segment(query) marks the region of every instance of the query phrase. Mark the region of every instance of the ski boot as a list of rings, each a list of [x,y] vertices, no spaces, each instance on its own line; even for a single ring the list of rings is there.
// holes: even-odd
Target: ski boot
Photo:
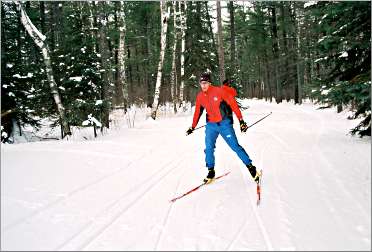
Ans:
[[[214,181],[215,173],[215,171],[213,167],[212,169],[208,169],[208,173],[207,177],[202,181],[206,184],[208,184]]]
[[[251,162],[248,166],[247,164],[247,167],[251,175],[256,183],[259,184],[259,182],[261,174],[258,171],[257,173],[256,167],[252,165],[252,164]]]

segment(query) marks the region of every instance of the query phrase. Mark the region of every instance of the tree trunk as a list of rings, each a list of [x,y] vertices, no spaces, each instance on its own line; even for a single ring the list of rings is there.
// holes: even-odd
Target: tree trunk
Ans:
[[[62,43],[63,39],[63,31],[62,20],[61,15],[62,17],[62,12],[60,9],[60,5],[59,7],[60,2],[52,2],[53,16],[53,30],[55,45],[56,48],[60,47]]]
[[[158,67],[157,78],[155,88],[154,98],[151,111],[151,116],[155,121],[159,103],[160,91],[161,84],[164,59],[166,44],[166,40],[168,21],[169,16],[170,12],[170,8],[166,6],[166,2],[163,0],[160,1],[161,17],[161,42],[160,55]]]
[[[126,75],[128,84],[128,93],[132,94],[133,82],[133,77],[132,64],[128,64],[128,70]],[[127,49],[127,57],[129,63],[131,60],[131,50],[128,44]],[[133,97],[132,99],[131,96],[128,97],[130,105],[133,101]]]
[[[51,2],[48,4],[51,5],[50,8],[50,26],[51,26],[49,30],[50,30],[50,47],[51,51],[54,51],[56,46],[55,47],[56,42],[55,37],[55,18],[54,4],[55,3]]]
[[[208,1],[204,1],[207,15],[207,20],[210,34],[211,34],[213,49],[215,55],[215,59],[217,63],[218,61],[218,56],[217,47],[213,31],[212,27],[212,23],[210,19],[208,3]]]
[[[278,33],[276,17],[276,8],[275,3],[271,3],[274,5],[272,6],[271,7],[271,26],[273,38],[272,41],[272,45],[274,58],[273,62],[274,62],[274,74],[273,78],[275,82],[275,97],[276,103],[281,103],[282,101],[282,89],[280,79],[280,77],[278,73],[278,66],[280,61],[279,58],[278,34]]]
[[[42,34],[46,34],[45,23],[45,2],[43,1],[41,1],[39,2],[40,16],[41,32]]]
[[[98,33],[98,23],[97,19],[99,12],[98,10],[97,12],[97,6],[95,2],[96,1],[92,1],[93,8],[90,8],[90,17],[93,23],[92,30],[93,28],[92,33],[93,39],[96,38],[100,37],[99,36]],[[98,40],[96,39],[95,40],[95,47],[94,51],[96,54],[99,50]]]
[[[310,49],[311,37],[310,37],[311,35],[309,29],[305,29],[306,37],[305,41],[306,55],[306,60],[304,63],[305,68],[304,73],[306,73],[306,84],[304,80],[304,85],[312,82],[312,66],[313,65],[310,63],[314,61],[312,59],[313,55]]]
[[[150,69],[148,65],[149,64],[146,64],[145,69],[146,73],[147,91],[147,105],[150,106],[152,105],[153,95],[152,77]],[[150,23],[148,19],[148,18],[147,14],[145,18],[146,28],[146,41],[147,57],[150,61],[151,55],[151,35],[150,37],[151,30]]]
[[[101,94],[103,102],[102,109],[102,114],[101,118],[103,125],[107,128],[109,128],[109,116],[111,104],[111,85],[112,81],[111,77],[110,56],[110,52],[108,47],[108,43],[106,38],[107,30],[107,21],[105,18],[104,8],[105,2],[99,2],[100,6],[100,12],[98,17],[98,21],[100,26],[99,31],[99,49],[101,56],[101,61],[103,73],[102,75],[103,79],[102,93]],[[104,130],[102,126],[101,131]]]
[[[231,58],[231,77],[236,78],[237,76],[236,62],[236,58],[235,33],[235,25],[234,10],[234,6],[233,1],[229,1],[228,8],[229,8],[230,20],[230,32]]]
[[[219,81],[221,84],[224,79],[225,81],[225,70],[224,55],[223,36],[222,26],[221,11],[221,7],[220,0],[217,0],[217,17],[218,37],[218,44],[219,64]]]
[[[268,62],[267,55],[266,57],[265,64],[267,77],[266,80],[267,78],[266,86],[267,90],[266,91],[266,95],[269,99],[271,103],[272,101],[272,87],[271,82],[272,84],[271,79],[271,70]]]
[[[65,113],[65,109],[62,103],[58,90],[57,85],[54,78],[50,59],[48,46],[44,42],[46,38],[32,23],[28,16],[24,11],[20,3],[17,0],[15,3],[21,15],[21,21],[24,27],[37,46],[41,49],[46,69],[47,76],[52,95],[58,110],[64,135],[63,137],[67,135],[71,135],[70,127],[69,127]]]
[[[185,1],[182,2],[182,4],[180,0],[179,4],[179,8],[181,17],[181,58],[180,60],[181,80],[179,92],[179,97],[180,107],[185,108],[184,93],[185,69],[184,63],[185,61],[185,44],[186,18],[187,2]],[[182,12],[182,5],[183,3],[184,8]]]
[[[178,32],[177,25],[177,13],[176,2],[173,2],[173,19],[174,29],[173,33],[174,35],[174,39],[172,53],[172,62],[171,81],[171,99],[173,103],[174,107],[174,112],[177,113],[177,98],[175,94],[176,86],[175,79],[177,74],[176,71],[176,59],[177,39]]]
[[[127,112],[128,104],[128,87],[126,79],[125,65],[126,61],[126,50],[125,41],[126,25],[124,9],[124,2],[120,0],[119,5],[120,3],[119,16],[119,25],[120,23],[119,32],[119,44],[118,57],[119,79],[119,86],[121,87],[122,91],[124,109],[125,113]]]
[[[303,60],[301,56],[300,46],[301,48],[300,40],[301,36],[300,23],[300,19],[297,14],[296,10],[296,6],[294,3],[294,21],[295,25],[296,45],[296,68],[297,76],[298,96],[297,103],[295,100],[295,103],[302,104],[303,82],[304,77],[303,68]]]
[[[284,85],[286,100],[288,101],[290,100],[289,91],[289,84],[290,80],[288,77],[289,74],[290,76],[289,65],[288,42],[287,39],[287,29],[285,21],[287,13],[286,13],[285,9],[284,2],[281,2],[280,9],[281,24],[283,28],[282,29],[283,52],[284,56],[284,60],[285,62],[283,67],[281,67],[281,76],[283,76],[282,80],[281,85]]]
[[[90,34],[92,40],[98,37],[97,34],[97,30],[95,29],[97,26],[97,21],[95,13],[96,13],[95,10],[96,7],[94,1],[92,3],[88,2],[85,3],[88,4],[89,12],[89,18],[88,16]],[[95,54],[97,53],[98,46],[96,42],[92,49]],[[94,10],[94,14],[93,12]]]
[[[119,24],[120,8],[120,3],[122,2],[116,2],[114,3],[115,9],[114,16],[115,30],[119,32],[119,37],[116,39],[115,44],[118,45],[114,50],[114,63],[115,69],[114,76],[115,90],[114,105],[118,106],[119,105],[124,106],[123,99],[122,88],[122,84],[119,75],[120,75],[119,71],[120,73],[119,67],[120,69],[119,62],[119,57],[120,37],[120,32],[119,27],[122,24]]]

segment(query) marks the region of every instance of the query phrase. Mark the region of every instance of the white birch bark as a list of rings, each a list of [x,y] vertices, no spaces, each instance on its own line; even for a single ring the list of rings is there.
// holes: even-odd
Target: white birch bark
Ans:
[[[176,57],[177,41],[178,33],[177,22],[178,14],[176,8],[176,2],[173,2],[173,16],[174,30],[173,35],[174,33],[174,42],[172,52],[173,53],[172,58],[172,62],[171,81],[171,97],[174,107],[174,111],[176,114],[177,110],[177,105],[176,107],[177,102],[177,98],[175,94],[176,86],[176,80],[175,82],[176,76]]]
[[[155,91],[154,98],[151,111],[151,116],[154,120],[156,119],[156,115],[159,103],[160,91],[162,75],[164,59],[166,43],[166,40],[168,21],[170,13],[170,8],[166,6],[166,2],[163,0],[160,1],[161,17],[161,42],[160,55],[157,74],[157,78],[155,87]]]
[[[177,2],[179,3],[179,9],[181,17],[181,58],[180,60],[181,80],[179,92],[179,97],[180,107],[185,107],[184,94],[184,82],[185,70],[184,72],[185,66],[184,67],[185,57],[184,58],[185,51],[185,41],[186,21],[186,14],[187,6],[186,1],[183,2],[184,6],[183,12],[181,6],[182,8],[181,2]]]
[[[121,81],[124,106],[125,111],[127,110],[128,104],[128,86],[126,80],[126,76],[125,67],[126,57],[125,40],[126,26],[124,8],[124,2],[120,1],[119,21],[121,26],[119,28],[120,33],[119,38],[119,49],[118,53],[119,75],[119,81]]]
[[[56,82],[54,78],[50,59],[48,46],[43,42],[46,38],[33,24],[19,2],[15,0],[15,3],[21,15],[21,21],[26,30],[35,43],[41,50],[46,68],[46,71],[51,93],[57,107],[58,112],[60,116],[61,123],[63,130],[64,136],[71,135],[71,133],[65,114],[65,109],[61,101]]]

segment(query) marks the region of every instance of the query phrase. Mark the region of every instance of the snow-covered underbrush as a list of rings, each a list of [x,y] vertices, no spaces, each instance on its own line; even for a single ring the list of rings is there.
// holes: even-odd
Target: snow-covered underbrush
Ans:
[[[115,108],[111,111],[109,119],[110,121],[110,127],[109,129],[102,127],[102,123],[98,118],[88,115],[86,120],[79,126],[71,126],[72,135],[64,137],[64,140],[82,141],[95,139],[94,132],[94,124],[96,127],[97,137],[108,134],[113,131],[116,131],[125,128],[136,128],[137,125],[154,119],[150,118],[151,110],[145,103],[141,105],[133,105],[127,109],[126,114],[123,108]],[[61,126],[58,124],[54,124],[56,119],[48,118],[44,118],[40,120],[40,127],[34,127],[30,125],[24,125],[20,129],[18,125],[14,124],[13,131],[9,137],[7,143],[21,143],[56,140],[61,140]],[[167,103],[159,106],[156,120],[161,120],[165,118],[184,116],[189,116],[192,112],[191,103],[187,103],[185,107],[177,108],[177,113],[174,112],[173,104]],[[2,129],[1,133],[5,138],[8,135]]]

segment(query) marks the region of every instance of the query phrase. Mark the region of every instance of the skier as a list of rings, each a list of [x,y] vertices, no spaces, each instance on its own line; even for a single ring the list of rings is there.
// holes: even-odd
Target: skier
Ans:
[[[212,182],[215,176],[215,172],[214,168],[215,164],[214,150],[216,141],[219,134],[221,135],[232,150],[235,151],[238,156],[247,167],[255,182],[259,184],[260,175],[257,171],[250,158],[242,146],[239,145],[233,126],[232,122],[225,113],[221,109],[221,105],[222,101],[226,102],[232,109],[239,120],[241,132],[246,132],[248,127],[243,118],[240,110],[233,96],[226,92],[220,87],[212,86],[210,75],[209,73],[202,73],[199,82],[201,89],[197,96],[195,109],[192,126],[186,131],[187,135],[191,134],[195,129],[204,109],[206,109],[206,115],[207,121],[205,135],[205,159],[208,172],[207,176],[204,180],[204,183],[208,183]]]

